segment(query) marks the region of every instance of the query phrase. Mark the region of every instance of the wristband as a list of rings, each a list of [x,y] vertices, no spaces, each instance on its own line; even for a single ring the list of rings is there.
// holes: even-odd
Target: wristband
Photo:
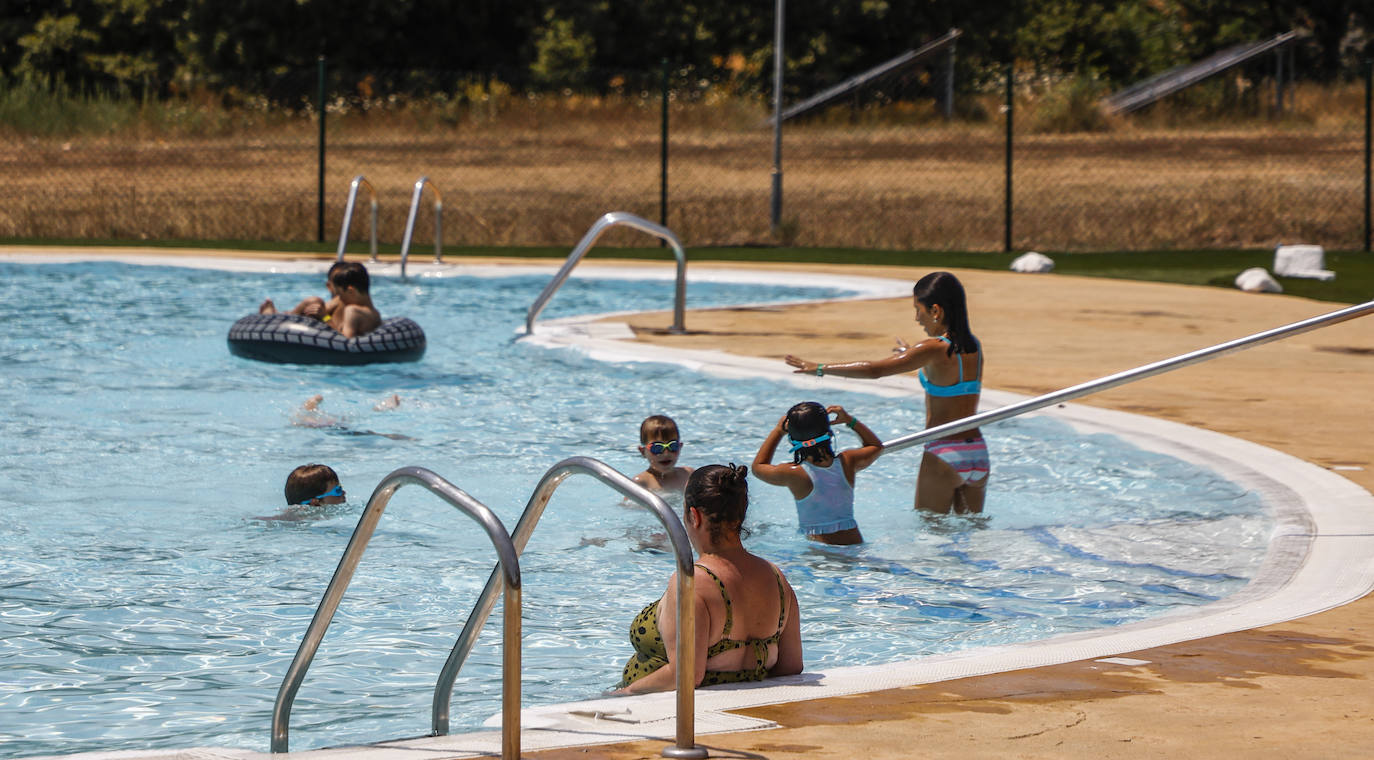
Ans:
[[[816,376],[824,376],[824,370],[823,372],[824,365],[818,363],[816,370]]]
[[[847,427],[852,430],[860,422],[855,418],[851,418],[851,420],[846,423]]]

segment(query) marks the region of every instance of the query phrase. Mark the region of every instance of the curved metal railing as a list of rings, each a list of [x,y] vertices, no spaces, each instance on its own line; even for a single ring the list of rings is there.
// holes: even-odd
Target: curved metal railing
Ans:
[[[604,232],[612,226],[627,226],[655,236],[667,242],[673,249],[677,264],[674,311],[674,321],[669,332],[678,333],[684,332],[686,257],[684,249],[675,234],[667,228],[626,212],[609,212],[601,217],[588,231],[570,254],[565,263],[546,286],[527,312],[525,331],[527,335],[532,334],[534,321],[569,275],[571,271]]]
[[[435,229],[434,238],[435,264],[442,262],[442,213],[443,207],[442,196],[437,186],[426,176],[422,176],[415,183],[400,252],[401,274],[404,279],[406,272],[406,265],[419,205],[424,188],[428,186],[431,190],[434,198]]]
[[[372,185],[362,174],[355,176],[351,182],[337,250],[336,261],[343,261],[358,191],[360,185],[366,185],[370,198],[370,243],[371,261],[376,261],[378,252],[377,233],[378,204],[375,190]]]
[[[290,712],[294,698],[378,522],[391,498],[400,487],[410,484],[420,485],[440,497],[479,523],[491,541],[498,555],[498,566],[487,586],[493,595],[503,592],[502,760],[518,760],[520,751],[521,583],[517,551],[504,526],[489,508],[431,471],[416,467],[404,467],[394,471],[384,478],[373,492],[278,692],[272,716],[271,753],[288,752]],[[450,693],[453,680],[450,676],[445,694]]]
[[[885,453],[921,444],[986,424],[1000,421],[1042,408],[1142,379],[1287,337],[1374,313],[1374,300],[1286,325],[1127,370],[931,428],[920,432],[904,435],[883,443]]]
[[[677,664],[676,706],[676,744],[663,750],[664,757],[706,758],[707,751],[694,743],[695,640],[693,594],[694,572],[692,549],[681,522],[662,499],[604,463],[588,457],[574,456],[554,465],[541,478],[515,528],[512,538],[517,554],[522,552],[554,492],[562,482],[575,473],[588,474],[654,513],[667,533],[674,552],[677,569],[678,626],[675,660]],[[447,734],[449,725],[448,708],[453,683],[493,607],[495,594],[500,592],[500,567],[494,570],[481,594],[442,671],[435,691],[432,729],[435,735]]]

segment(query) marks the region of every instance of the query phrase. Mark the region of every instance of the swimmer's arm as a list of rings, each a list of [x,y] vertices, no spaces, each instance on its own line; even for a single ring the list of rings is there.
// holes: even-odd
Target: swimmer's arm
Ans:
[[[677,682],[677,576],[675,572],[670,578],[667,590],[660,603],[659,626],[669,661],[667,665],[616,692],[621,695],[674,690]],[[694,685],[699,685],[704,679],[711,626],[709,612],[703,599],[699,593],[694,595],[694,624],[695,632]]]
[[[772,465],[772,459],[784,433],[783,426],[786,418],[784,416],[768,434],[762,443],[752,463],[751,470],[755,476],[764,482],[772,485],[791,486],[794,479],[794,469],[791,463],[780,465]]]
[[[840,407],[834,406],[827,410],[832,412],[839,410],[846,419],[842,420],[837,418],[837,423],[842,422],[846,424],[853,422],[852,430],[859,436],[862,447],[844,451],[840,455],[850,467],[851,475],[870,466],[881,454],[883,450],[883,444],[873,431],[862,422],[853,418]]]
[[[769,675],[774,676],[794,675],[803,672],[803,650],[800,629],[800,614],[795,591],[788,585],[788,605],[787,618],[779,641],[777,660],[769,670]]]
[[[347,338],[352,338],[361,334],[360,327],[366,318],[363,309],[348,305],[344,305],[338,319],[327,322]]]
[[[944,344],[931,338],[913,346],[908,346],[888,357],[876,360],[864,360],[830,363],[824,363],[807,360],[791,355],[785,356],[785,361],[794,368],[796,374],[817,374],[856,378],[871,379],[913,371],[925,365]]]

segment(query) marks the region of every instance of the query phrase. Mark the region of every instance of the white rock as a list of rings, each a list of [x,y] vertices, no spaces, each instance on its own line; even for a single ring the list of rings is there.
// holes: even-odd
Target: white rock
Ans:
[[[1275,248],[1274,273],[1279,276],[1316,279],[1327,281],[1334,279],[1335,273],[1324,268],[1324,248],[1319,245],[1280,245]]]
[[[1054,266],[1054,260],[1038,252],[1030,251],[1016,258],[1009,267],[1013,271],[1027,273],[1041,273],[1053,271]]]
[[[1271,276],[1267,270],[1261,267],[1253,267],[1243,271],[1236,277],[1235,284],[1237,288],[1247,292],[1263,292],[1282,293],[1282,286]]]

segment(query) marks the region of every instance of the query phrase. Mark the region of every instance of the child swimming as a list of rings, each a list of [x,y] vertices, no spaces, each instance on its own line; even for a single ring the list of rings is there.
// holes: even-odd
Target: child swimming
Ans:
[[[752,465],[752,473],[765,483],[788,487],[796,503],[800,531],[812,540],[833,545],[857,544],[864,541],[853,515],[855,474],[873,463],[882,452],[882,443],[870,429],[837,404],[824,409],[817,402],[802,402],[792,407],[769,433],[761,445]],[[859,435],[862,446],[835,454],[832,445],[831,414],[836,423],[844,424]],[[789,437],[794,463],[773,465],[771,460],[784,433]]]

